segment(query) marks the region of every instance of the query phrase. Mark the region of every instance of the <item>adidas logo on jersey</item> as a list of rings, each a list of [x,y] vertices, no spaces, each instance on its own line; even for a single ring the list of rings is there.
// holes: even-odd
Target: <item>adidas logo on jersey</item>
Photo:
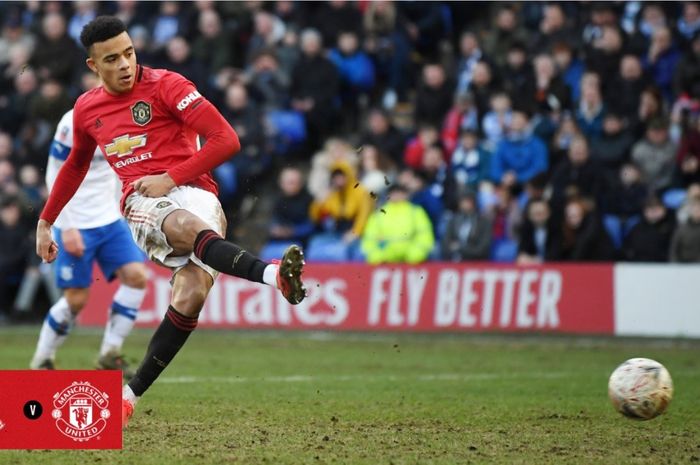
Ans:
[[[176,106],[179,111],[182,111],[188,107],[192,102],[201,97],[201,94],[197,91],[193,91],[182,99]]]

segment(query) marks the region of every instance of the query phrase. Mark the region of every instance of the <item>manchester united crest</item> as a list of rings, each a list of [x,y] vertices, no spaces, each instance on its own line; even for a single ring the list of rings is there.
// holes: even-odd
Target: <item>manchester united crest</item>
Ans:
[[[141,126],[143,126],[150,122],[152,117],[151,105],[144,101],[137,101],[132,107],[131,105],[132,118],[135,123]]]
[[[61,392],[57,392],[53,397],[54,409],[51,416],[56,420],[56,426],[60,432],[78,442],[88,441],[98,435],[104,430],[111,415],[108,405],[108,395],[94,387],[88,382],[74,382]]]

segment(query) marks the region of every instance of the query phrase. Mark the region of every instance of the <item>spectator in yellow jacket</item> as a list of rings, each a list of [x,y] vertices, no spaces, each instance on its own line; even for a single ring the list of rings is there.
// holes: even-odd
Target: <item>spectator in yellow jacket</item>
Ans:
[[[321,201],[314,201],[310,208],[310,216],[313,222],[319,225],[324,232],[340,234],[344,243],[350,244],[361,236],[373,206],[373,201],[370,195],[364,187],[358,183],[354,169],[347,162],[340,160],[331,165],[331,192]]]
[[[395,185],[390,188],[388,201],[381,210],[376,210],[370,217],[362,238],[362,249],[367,259],[370,264],[388,263],[403,263],[416,264],[425,261],[428,257],[435,244],[432,225],[428,216],[422,208],[409,202],[408,197],[408,191],[403,186]]]

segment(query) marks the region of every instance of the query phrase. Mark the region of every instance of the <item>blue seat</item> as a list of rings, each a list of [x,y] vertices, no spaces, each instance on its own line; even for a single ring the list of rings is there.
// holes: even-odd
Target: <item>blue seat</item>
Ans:
[[[306,120],[302,113],[295,111],[278,110],[269,112],[266,116],[267,122],[275,135],[274,140],[276,152],[283,155],[287,154],[295,147],[307,140]]]
[[[262,248],[259,255],[262,260],[267,261],[271,261],[275,259],[280,259],[287,247],[288,247],[294,243],[290,241],[271,241],[266,244]]]
[[[676,210],[680,207],[685,200],[686,196],[686,191],[683,189],[670,189],[663,194],[662,199],[663,204],[668,208]]]
[[[496,241],[492,244],[490,256],[490,260],[495,262],[506,263],[514,262],[517,256],[518,248],[517,242],[509,239],[502,239]]]
[[[217,166],[214,170],[214,174],[219,187],[220,194],[224,197],[229,197],[235,194],[237,190],[237,176],[236,169],[233,163],[229,162]]]
[[[331,233],[324,233],[313,236],[310,240],[305,255],[308,262],[342,262],[350,260],[349,246],[342,241],[340,235]]]
[[[604,226],[616,249],[620,249],[622,245],[623,239],[623,226],[621,221],[619,217],[615,215],[603,215],[603,222]]]

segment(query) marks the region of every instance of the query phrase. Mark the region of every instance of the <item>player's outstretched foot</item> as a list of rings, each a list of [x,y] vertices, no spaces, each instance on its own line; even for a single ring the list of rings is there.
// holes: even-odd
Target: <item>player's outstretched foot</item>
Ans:
[[[290,245],[286,250],[282,258],[278,263],[279,264],[277,276],[277,286],[280,290],[285,298],[293,305],[299,304],[306,296],[306,290],[301,279],[304,263],[304,254],[300,247],[296,245]]]
[[[53,360],[49,359],[45,359],[36,363],[32,363],[30,368],[34,370],[53,370],[55,369],[55,365]]]
[[[128,363],[123,356],[123,355],[116,352],[108,352],[108,353],[100,356],[96,364],[96,368],[104,370],[121,370],[124,380],[129,381],[136,373],[130,368]]]
[[[128,423],[134,411],[134,406],[131,402],[126,399],[122,398],[122,428],[125,430],[128,425]]]

